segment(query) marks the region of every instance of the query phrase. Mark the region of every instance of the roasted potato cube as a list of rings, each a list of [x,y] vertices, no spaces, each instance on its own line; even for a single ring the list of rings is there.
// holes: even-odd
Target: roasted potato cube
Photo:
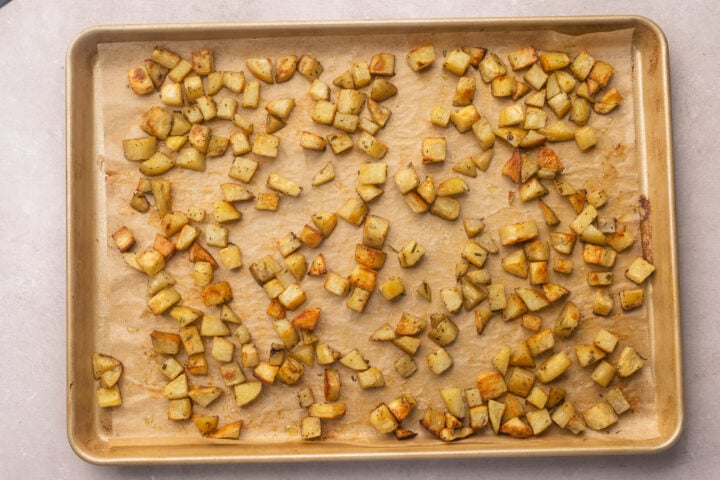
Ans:
[[[441,374],[450,368],[453,364],[453,360],[444,348],[441,348],[429,354],[427,358],[428,367],[431,372],[437,375]]]
[[[435,192],[437,196],[441,197],[452,196],[456,195],[463,194],[469,191],[469,187],[464,179],[460,178],[462,177],[453,176],[439,183]]]
[[[618,418],[615,412],[612,408],[610,404],[604,401],[595,405],[583,413],[583,417],[588,427],[594,430],[604,430],[618,421]]]
[[[286,385],[293,385],[299,381],[304,371],[303,364],[291,357],[287,357],[281,365],[276,375],[277,380]]]
[[[409,52],[406,58],[408,64],[411,69],[416,72],[430,67],[436,59],[436,55],[434,47],[430,44],[425,46],[419,47]]]
[[[505,65],[498,55],[494,53],[483,56],[485,57],[479,62],[478,67],[482,80],[486,83],[490,83],[494,79],[507,73],[507,69]]]
[[[540,91],[546,83],[549,77],[548,74],[544,72],[540,65],[541,64],[533,64],[525,74],[523,78],[529,84],[536,90]],[[536,105],[534,106],[542,107],[544,103],[545,92],[543,92],[542,103],[538,105],[535,101],[531,103]]]
[[[180,336],[174,333],[155,330],[153,330],[150,335],[154,353],[169,355],[175,355],[179,352],[179,348],[181,341]]]
[[[253,374],[257,379],[266,384],[270,385],[274,384],[276,378],[281,367],[272,364],[267,361],[261,361],[253,368]]]
[[[438,197],[431,207],[430,212],[439,217],[449,221],[455,220],[460,214],[460,202],[453,198],[449,197]]]
[[[499,232],[501,244],[504,246],[508,246],[520,243],[537,238],[539,234],[538,228],[535,220],[507,225],[500,228]]]
[[[596,145],[597,141],[597,137],[593,128],[587,125],[582,127],[575,131],[574,137],[579,149],[581,150],[586,150]]]
[[[524,108],[522,104],[517,104],[504,107],[500,110],[498,124],[499,127],[506,127],[523,124],[525,118],[525,113]]]
[[[314,56],[310,55],[304,55],[300,57],[297,66],[297,70],[306,78],[311,81],[315,80],[320,76],[324,69],[318,60]]]
[[[375,367],[371,367],[366,370],[359,372],[357,376],[358,383],[362,389],[375,388],[380,388],[385,386],[384,376],[380,370]]]
[[[343,356],[339,358],[340,363],[353,370],[358,371],[363,371],[368,369],[369,367],[366,360],[364,359],[362,355],[357,349],[354,349],[349,352]]]
[[[601,360],[598,364],[593,371],[590,378],[595,382],[603,387],[607,387],[613,379],[615,375],[616,369],[611,364],[604,360]]]
[[[345,403],[313,403],[308,408],[308,413],[311,417],[315,417],[323,419],[334,419],[341,418],[345,415],[346,407]]]
[[[171,69],[175,67],[181,60],[181,56],[171,50],[164,48],[165,47],[155,46],[151,55],[151,59],[166,68]]]
[[[617,373],[622,379],[630,376],[639,370],[644,366],[645,362],[644,358],[640,356],[634,347],[626,346],[622,351],[616,363]]]
[[[260,98],[260,83],[256,81],[250,81],[245,84],[243,91],[243,95],[241,100],[241,104],[243,108],[254,109],[259,106]]]
[[[365,310],[365,306],[370,299],[370,295],[371,291],[359,287],[355,287],[350,295],[346,304],[349,309],[361,313]]]
[[[247,58],[246,64],[251,73],[258,79],[270,84],[274,83],[273,74],[273,67],[272,60],[268,58]]]
[[[356,144],[359,149],[374,158],[378,159],[382,159],[388,151],[387,145],[366,132],[362,132]]]
[[[269,175],[266,183],[267,187],[278,192],[289,196],[296,197],[301,193],[302,189],[298,184],[275,173],[271,172]]]
[[[499,397],[507,392],[507,386],[501,373],[497,372],[489,372],[478,375],[476,379],[477,386],[483,399],[491,400]]]
[[[301,438],[304,440],[310,440],[322,437],[322,428],[321,419],[317,417],[307,416],[309,417],[303,417],[301,421]]]
[[[395,55],[390,53],[378,53],[372,57],[369,66],[369,73],[373,75],[395,75]]]
[[[515,70],[519,70],[532,66],[538,59],[538,55],[536,49],[532,46],[528,46],[512,52],[508,54],[508,60],[512,69]]]
[[[606,356],[606,352],[598,348],[594,345],[577,344],[575,347],[575,354],[578,361],[581,367],[586,367],[590,365],[594,364],[601,360]]]
[[[272,192],[264,192],[259,194],[256,200],[255,207],[257,210],[261,210],[276,211],[278,207],[280,200],[280,194]]]
[[[189,390],[188,396],[192,399],[193,403],[197,404],[203,407],[207,407],[222,394],[222,390],[218,387],[210,386],[196,386]]]
[[[386,300],[391,301],[405,293],[405,288],[401,278],[394,275],[379,285],[379,289],[381,293]]]
[[[453,343],[459,334],[459,330],[456,324],[449,318],[445,315],[439,314],[434,314],[431,319],[431,329],[428,333],[428,337],[439,346],[444,347]]]
[[[486,162],[489,166],[489,162],[492,157],[492,149],[495,139],[495,134],[489,122],[486,118],[480,118],[472,124],[471,129],[472,127],[473,134],[482,150],[491,157],[483,162],[478,159],[475,159],[477,167],[483,171],[487,171],[487,165],[483,167],[483,163]]]
[[[370,97],[373,101],[377,102],[381,102],[391,97],[396,95],[398,91],[397,87],[383,78],[376,78],[373,82],[371,86],[371,90]]]
[[[197,105],[201,112],[205,121],[211,120],[217,116],[217,106],[213,98],[209,96],[205,95],[196,99]]]
[[[630,279],[635,283],[639,285],[643,283],[655,270],[654,266],[646,260],[641,257],[637,257],[629,266],[625,273],[626,278]]]
[[[617,252],[611,248],[585,243],[583,250],[583,259],[586,263],[609,268],[613,266],[617,256]]]
[[[491,94],[495,97],[511,97],[515,92],[516,82],[515,77],[502,75],[498,77],[494,78],[491,83]]]
[[[263,385],[260,381],[251,380],[234,386],[235,399],[237,407],[242,407],[250,403],[256,399],[262,391]]]
[[[189,73],[192,72],[192,64],[186,60],[180,58],[173,68],[172,66],[167,76],[174,82],[182,82]],[[153,60],[160,62],[153,57]],[[162,65],[167,67],[167,64]]]
[[[570,60],[567,54],[563,52],[548,52],[540,55],[539,60],[542,69],[546,72],[562,69],[570,64]]]
[[[116,384],[112,386],[107,388],[101,387],[96,390],[96,395],[99,408],[107,408],[114,407],[122,405],[122,399],[120,390],[118,385]]]
[[[407,378],[413,374],[417,370],[417,366],[413,358],[406,354],[403,354],[394,364],[394,368],[402,378]]]
[[[223,78],[223,72],[212,71],[207,76],[207,81],[208,85],[207,94],[211,96],[215,95],[222,89],[224,85]]]
[[[543,383],[548,383],[563,374],[572,363],[571,359],[567,355],[563,350],[554,354],[539,366],[536,372],[536,379]]]
[[[134,161],[148,160],[157,150],[157,138],[153,136],[130,139],[123,140],[123,151],[127,160]]]
[[[188,397],[188,391],[189,391],[187,378],[186,374],[182,374],[177,377],[171,381],[164,387],[163,394],[166,399],[170,400],[184,398]]]
[[[166,287],[158,292],[148,300],[148,308],[156,315],[160,315],[166,311],[181,300],[180,294],[172,287]]]
[[[451,110],[441,106],[434,106],[431,111],[430,118],[431,123],[435,125],[443,127],[447,127],[448,123],[449,123],[452,112]]]
[[[390,433],[396,430],[399,426],[398,422],[386,404],[382,403],[371,412],[370,417],[370,422],[379,433]]]
[[[518,367],[513,367],[508,374],[507,385],[508,392],[509,392],[522,397],[527,397],[531,391],[535,378],[533,371]]]
[[[578,307],[574,303],[569,301],[565,305],[554,322],[553,330],[553,334],[560,337],[567,338],[572,334],[579,324],[580,320],[580,312]]]
[[[615,412],[615,413],[619,415],[629,410],[630,406],[620,389],[616,387],[606,392],[605,396],[605,400],[609,403]]]
[[[470,130],[473,126],[481,117],[477,109],[474,105],[469,105],[450,114],[450,120],[458,131],[460,133],[464,133]]]

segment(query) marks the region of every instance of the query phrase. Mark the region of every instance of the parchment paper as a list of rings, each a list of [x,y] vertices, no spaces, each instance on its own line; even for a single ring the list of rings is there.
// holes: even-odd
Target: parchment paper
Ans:
[[[457,78],[441,69],[444,52],[466,45],[483,46],[505,58],[509,52],[532,43],[540,51],[563,50],[573,55],[585,48],[617,69],[609,86],[616,86],[626,100],[608,116],[593,114],[589,123],[598,133],[598,146],[582,154],[573,141],[551,145],[565,164],[564,178],[577,188],[607,191],[611,199],[599,214],[618,217],[638,238],[640,165],[636,155],[631,45],[632,31],[569,36],[548,31],[528,32],[349,36],[164,43],[187,59],[193,49],[212,48],[217,70],[244,70],[249,81],[254,79],[243,63],[245,58],[311,53],[326,67],[321,79],[328,83],[354,63],[382,51],[396,54],[396,75],[389,80],[398,87],[398,95],[383,102],[394,112],[387,126],[376,135],[388,145],[388,181],[382,196],[370,204],[370,212],[392,221],[385,249],[389,258],[378,276],[378,283],[396,274],[402,277],[408,294],[390,304],[375,290],[363,315],[345,308],[345,300],[323,290],[323,278],[306,277],[301,283],[309,298],[301,308],[317,306],[323,310],[316,334],[343,354],[356,347],[385,375],[386,387],[361,391],[352,371],[336,363],[343,382],[341,398],[348,406],[345,418],[322,422],[325,441],[396,444],[394,439],[378,434],[367,421],[373,407],[402,393],[413,393],[420,404],[404,425],[420,432],[415,442],[436,442],[416,422],[427,406],[445,409],[437,390],[447,386],[474,387],[477,374],[493,369],[490,362],[502,344],[513,346],[532,335],[515,320],[506,323],[496,314],[479,337],[475,330],[473,313],[463,311],[451,316],[460,329],[458,340],[447,348],[455,365],[439,377],[429,372],[425,357],[437,348],[424,334],[416,357],[418,372],[404,380],[392,368],[402,352],[391,344],[370,341],[369,335],[384,322],[394,326],[403,311],[427,318],[434,312],[444,312],[438,289],[455,285],[454,268],[466,238],[461,221],[463,217],[484,217],[487,231],[496,236],[500,226],[535,218],[546,240],[548,231],[536,202],[508,201],[508,194],[517,187],[499,174],[512,149],[497,139],[494,159],[488,171],[466,179],[472,190],[461,198],[461,219],[451,223],[429,214],[414,215],[405,204],[391,177],[398,167],[413,161],[420,175],[433,175],[436,182],[453,175],[452,164],[480,150],[471,132],[461,135],[451,126],[445,129],[430,124],[429,115],[434,104],[450,108]],[[107,312],[98,321],[97,349],[122,359],[126,369],[121,384],[124,400],[122,408],[98,413],[105,433],[114,442],[205,443],[191,422],[167,421],[167,402],[161,394],[167,380],[157,369],[165,359],[153,353],[149,333],[155,329],[174,332],[179,328],[170,316],[154,316],[146,307],[146,276],[126,266],[109,235],[124,224],[136,235],[138,252],[151,246],[161,220],[154,210],[142,215],[127,206],[139,178],[138,164],[124,160],[121,139],[144,136],[138,126],[142,113],[152,105],[160,105],[159,94],[137,97],[127,86],[127,69],[150,57],[153,43],[101,45],[95,67],[99,164],[106,174],[108,244],[105,289]],[[308,80],[297,74],[287,84],[261,85],[261,108],[238,111],[254,121],[256,132],[264,132],[265,112],[262,107],[271,99],[292,95],[298,103],[285,128],[276,133],[281,139],[279,158],[272,160],[247,154],[261,163],[249,187],[256,194],[267,190],[264,182],[273,171],[304,186],[299,198],[282,197],[278,212],[257,212],[252,201],[237,204],[244,218],[230,227],[230,241],[241,247],[244,266],[238,271],[216,270],[214,281],[230,280],[235,297],[231,306],[251,332],[262,359],[267,357],[271,343],[279,340],[265,311],[269,300],[248,273],[248,264],[268,254],[282,261],[274,241],[290,231],[298,233],[315,210],[335,210],[355,192],[358,165],[372,160],[359,150],[335,157],[328,147],[326,152],[303,151],[299,145],[300,131],[307,130],[324,135],[334,130],[312,122]],[[218,374],[219,363],[210,356],[211,339],[205,339],[209,376],[189,376],[193,385],[220,385],[225,393],[207,409],[195,406],[194,411],[220,414],[220,425],[243,418],[242,442],[284,443],[299,440],[299,424],[306,411],[298,406],[296,391],[310,384],[318,401],[322,401],[322,366],[308,367],[297,386],[267,385],[259,399],[248,407],[236,408],[232,389],[225,388]],[[589,266],[582,261],[580,241],[571,256],[576,270],[570,277],[550,271],[550,280],[571,289],[570,299],[582,308],[582,325],[570,340],[557,340],[555,351],[564,350],[575,361],[574,344],[591,343],[599,328],[607,328],[621,339],[612,363],[625,345],[634,345],[642,355],[650,356],[650,339],[647,307],[621,314],[618,298],[611,318],[598,318],[591,313],[594,290],[585,283]],[[610,387],[621,386],[632,407],[607,434],[588,431],[585,436],[601,435],[609,440],[650,438],[657,434],[652,358],[644,369],[629,380],[615,379]],[[175,169],[164,175],[172,182],[174,211],[197,205],[207,209],[210,223],[211,203],[222,198],[219,183],[228,182],[232,153],[208,159],[206,173]],[[331,271],[347,276],[354,265],[354,246],[361,242],[362,230],[339,219],[334,233],[316,250],[301,248],[309,263],[321,251]],[[590,380],[591,367],[584,369],[575,364],[554,385],[567,387],[569,398],[580,412],[600,401],[605,390]],[[192,280],[187,252],[177,252],[168,265],[185,304],[217,315],[219,308],[204,308]],[[449,158],[442,165],[421,165],[421,138],[427,136],[446,136]],[[405,56],[409,50],[431,42],[439,56],[432,69],[417,74],[406,67]],[[493,98],[475,70],[469,70],[479,84],[474,104],[496,126],[499,109],[513,101]],[[416,268],[401,269],[393,251],[412,238],[429,252]],[[491,255],[487,263],[496,283],[505,283],[507,293],[529,282],[501,272],[500,259],[515,248],[502,248],[499,255]],[[567,231],[575,213],[547,181],[550,193],[544,200],[560,215],[562,223],[556,231]],[[617,258],[613,293],[632,286],[622,273],[640,251],[638,243]],[[336,180],[322,187],[311,187],[312,176],[329,161],[335,164]],[[227,135],[237,130],[229,121],[209,121],[213,135]],[[551,327],[564,301],[540,312],[544,328]],[[433,301],[429,304],[414,291],[424,278],[432,287]],[[487,432],[472,438],[479,442],[518,441]],[[571,434],[554,427],[545,435],[566,436],[570,446],[575,440]],[[215,98],[240,96],[223,89]],[[548,122],[556,119],[548,108]]]

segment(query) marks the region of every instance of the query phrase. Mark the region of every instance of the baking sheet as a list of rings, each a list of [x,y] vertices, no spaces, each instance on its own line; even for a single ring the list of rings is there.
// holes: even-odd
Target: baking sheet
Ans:
[[[471,387],[477,374],[488,369],[499,344],[513,345],[530,335],[518,323],[492,319],[480,337],[475,333],[472,312],[453,316],[462,333],[449,350],[457,366],[438,378],[427,371],[423,358],[435,348],[426,337],[416,359],[420,371],[405,381],[391,367],[401,353],[395,346],[369,341],[370,332],[384,323],[396,324],[402,311],[424,316],[443,311],[437,291],[454,284],[453,269],[466,238],[460,221],[449,223],[431,215],[417,216],[407,208],[390,180],[382,197],[371,204],[371,213],[391,219],[392,225],[386,245],[398,250],[408,239],[415,239],[430,252],[417,269],[401,270],[391,253],[378,281],[400,274],[410,294],[390,305],[376,291],[362,316],[344,308],[345,300],[322,292],[322,278],[302,281],[309,299],[305,306],[320,306],[323,311],[317,335],[344,353],[355,347],[386,374],[386,388],[361,391],[349,370],[340,367],[348,413],[342,420],[323,421],[324,441],[312,444],[298,442],[298,425],[305,411],[297,406],[295,393],[302,385],[312,385],[317,399],[322,397],[321,367],[308,368],[299,385],[267,387],[259,400],[247,408],[238,409],[229,390],[208,410],[220,415],[220,425],[241,418],[245,421],[240,441],[244,452],[226,451],[199,436],[190,422],[168,422],[162,391],[166,381],[156,368],[163,360],[153,354],[148,335],[153,329],[176,331],[175,321],[146,312],[145,278],[125,265],[108,236],[123,224],[137,234],[139,250],[151,246],[159,221],[154,211],[149,217],[136,213],[126,204],[141,174],[122,156],[121,139],[143,135],[136,123],[152,101],[133,95],[126,85],[126,70],[149,56],[155,41],[130,35],[122,41],[98,42],[92,77],[92,157],[98,242],[97,258],[90,267],[98,280],[90,292],[95,314],[89,322],[93,341],[84,336],[82,348],[69,337],[71,351],[96,350],[118,356],[125,364],[122,408],[106,412],[94,408],[85,430],[103,448],[115,452],[110,461],[120,461],[116,452],[143,445],[159,449],[146,460],[161,462],[183,445],[191,449],[182,460],[209,461],[215,454],[231,460],[275,458],[278,446],[297,449],[290,459],[355,455],[378,456],[410,453],[429,455],[636,451],[668,441],[668,427],[657,412],[667,410],[667,402],[660,394],[655,353],[659,331],[655,315],[657,275],[646,292],[650,301],[640,310],[604,319],[592,317],[592,291],[584,285],[586,267],[577,246],[573,255],[577,272],[569,280],[551,273],[551,280],[569,287],[583,312],[584,324],[571,340],[557,344],[571,356],[575,342],[590,343],[598,328],[607,328],[650,358],[647,367],[628,381],[612,383],[622,387],[633,409],[610,429],[611,435],[589,432],[578,438],[556,428],[539,438],[523,441],[486,433],[446,446],[422,432],[411,442],[404,443],[379,435],[366,421],[370,408],[401,393],[412,393],[421,401],[418,409],[404,424],[414,429],[424,407],[443,407],[437,389],[448,386]],[[432,126],[427,120],[433,104],[450,105],[456,78],[440,69],[441,56],[431,71],[415,74],[403,65],[406,51],[431,42],[439,53],[465,45],[481,45],[505,58],[507,53],[530,43],[543,52],[556,49],[575,53],[583,48],[617,68],[612,83],[625,97],[624,105],[608,116],[592,115],[591,124],[600,134],[598,146],[582,156],[573,142],[552,145],[566,165],[565,178],[576,187],[611,191],[611,202],[601,214],[617,216],[639,235],[644,211],[640,206],[640,194],[649,194],[656,218],[672,217],[672,211],[646,190],[654,174],[644,150],[646,117],[642,97],[638,97],[638,24],[578,35],[561,34],[547,24],[540,28],[517,28],[497,22],[489,32],[480,21],[474,30],[463,25],[443,31],[430,23],[409,33],[405,28],[386,25],[381,34],[328,28],[297,37],[271,29],[219,38],[217,29],[161,43],[188,58],[191,50],[213,48],[217,70],[244,69],[244,57],[314,53],[327,69],[321,78],[328,83],[350,65],[385,50],[396,54],[398,63],[393,81],[400,94],[383,103],[393,109],[393,117],[378,137],[391,147],[386,159],[390,176],[398,166],[413,161],[421,174],[431,174],[438,180],[451,176],[450,165],[479,149],[471,135]],[[289,83],[262,87],[261,105],[274,98],[293,95],[298,103],[286,128],[276,134],[281,137],[281,155],[275,160],[264,159],[249,188],[256,193],[263,191],[268,172],[274,171],[306,187],[297,199],[282,197],[279,212],[256,212],[251,203],[239,205],[244,219],[230,228],[230,239],[241,247],[245,265],[239,275],[218,270],[214,281],[230,279],[236,298],[231,305],[251,332],[263,358],[277,337],[265,312],[267,298],[245,270],[250,262],[270,253],[279,260],[273,241],[288,231],[298,232],[318,208],[336,209],[355,189],[357,166],[369,159],[358,151],[337,158],[330,152],[304,152],[297,143],[303,129],[323,134],[331,131],[309,121],[313,101],[305,93],[310,84],[298,74]],[[461,199],[463,215],[484,217],[491,233],[504,224],[533,218],[542,226],[542,216],[535,203],[507,202],[511,184],[498,173],[512,150],[497,140],[494,160],[489,170],[468,181],[472,192]],[[173,209],[182,210],[194,204],[207,207],[221,196],[218,184],[226,181],[232,155],[209,160],[205,174],[175,169],[166,176],[173,182]],[[331,270],[346,276],[353,267],[353,244],[361,242],[361,230],[340,220],[335,233],[320,246]],[[580,411],[599,401],[602,390],[589,379],[589,371],[575,367],[558,385],[572,385],[570,397]],[[444,165],[421,166],[420,137],[446,135],[449,157]],[[167,269],[179,280],[184,305],[202,306],[190,279],[191,263],[176,257]],[[511,102],[494,99],[479,78],[475,106],[495,124],[499,108]],[[329,160],[335,164],[337,179],[319,188],[309,187],[312,175]],[[642,248],[638,241],[632,254],[619,255],[613,292],[631,285],[620,275]],[[553,191],[546,199],[566,225],[575,215]],[[429,279],[435,296],[429,305],[413,291],[422,279]],[[264,118],[262,109],[244,112],[261,132]],[[543,326],[551,326],[560,306],[542,310]],[[191,378],[192,383],[223,385],[216,376]],[[673,238],[672,223],[651,223]],[[527,282],[502,276],[508,290]],[[213,133],[230,133],[222,122],[213,122]],[[499,271],[499,255],[488,262],[492,272]],[[645,228],[651,249],[657,235]],[[316,252],[303,248],[309,263]],[[212,373],[218,363],[207,354]],[[78,327],[70,316],[69,333]],[[85,392],[93,383],[82,378]],[[68,371],[80,373],[77,362]],[[129,453],[129,461],[143,461]],[[666,182],[669,172],[659,169]]]

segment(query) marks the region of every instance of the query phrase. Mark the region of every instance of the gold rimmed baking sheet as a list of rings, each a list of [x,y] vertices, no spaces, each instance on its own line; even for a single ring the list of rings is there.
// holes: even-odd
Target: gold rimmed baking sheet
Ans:
[[[478,456],[655,452],[673,444],[682,426],[681,364],[667,51],[663,34],[653,23],[638,17],[508,19],[97,27],[79,34],[69,49],[67,62],[68,260],[68,436],[78,455],[95,463],[223,462],[455,456]],[[345,309],[344,300],[325,293],[318,279],[302,280],[311,305],[324,309],[317,335],[343,352],[356,347],[387,375],[385,389],[360,390],[351,373],[340,366],[348,412],[344,419],[324,422],[324,438],[317,442],[300,442],[297,428],[304,411],[297,406],[296,387],[271,386],[254,405],[238,410],[228,390],[212,409],[224,423],[239,418],[245,422],[239,441],[210,441],[199,436],[191,422],[168,422],[162,391],[166,379],[156,371],[162,359],[152,353],[149,331],[177,329],[172,318],[156,318],[146,310],[145,280],[125,264],[108,237],[123,224],[135,231],[139,248],[150,247],[160,219],[133,212],[127,204],[140,174],[122,155],[121,139],[141,135],[137,125],[142,112],[160,100],[134,96],[127,86],[127,69],[146,58],[158,43],[189,57],[191,50],[212,48],[218,70],[244,69],[245,58],[313,53],[327,69],[321,78],[328,83],[354,62],[384,51],[396,54],[398,95],[387,101],[394,115],[378,137],[391,146],[386,159],[389,175],[408,162],[439,180],[451,176],[450,165],[479,149],[471,135],[435,128],[427,120],[433,104],[450,105],[457,79],[440,68],[443,53],[464,45],[480,45],[502,56],[529,43],[542,51],[561,50],[575,54],[583,48],[617,68],[612,82],[625,96],[623,106],[609,116],[594,116],[591,123],[599,133],[599,143],[589,154],[580,154],[574,142],[551,145],[566,163],[565,177],[579,188],[607,190],[611,198],[608,208],[642,238],[614,267],[617,279],[635,256],[651,257],[657,269],[646,289],[645,306],[631,313],[602,319],[592,315],[592,292],[585,286],[580,248],[573,255],[577,270],[571,279],[556,278],[574,292],[585,322],[572,341],[558,343],[571,357],[574,342],[589,343],[599,328],[607,328],[647,356],[647,367],[629,381],[613,383],[623,388],[633,409],[605,433],[589,432],[577,437],[556,428],[539,437],[523,440],[486,433],[448,445],[428,436],[416,422],[426,406],[443,407],[437,389],[448,386],[471,387],[477,374],[487,370],[499,345],[516,343],[531,334],[496,317],[478,337],[471,312],[453,316],[462,333],[449,349],[456,366],[436,378],[424,366],[425,358],[435,347],[426,337],[416,358],[420,371],[405,381],[392,370],[400,350],[368,339],[374,329],[386,322],[394,325],[402,311],[425,316],[443,310],[437,290],[454,284],[453,269],[466,238],[461,223],[411,213],[389,177],[385,193],[370,205],[371,213],[392,219],[388,246],[398,248],[411,238],[427,247],[429,256],[414,270],[402,270],[391,256],[378,279],[401,275],[409,294],[390,305],[376,291],[362,316]],[[308,81],[298,75],[288,83],[262,87],[262,101],[293,95],[298,103],[287,127],[279,132],[282,153],[275,161],[262,160],[249,189],[261,193],[268,174],[274,170],[306,187],[298,198],[283,197],[277,213],[256,212],[250,203],[239,206],[245,218],[230,228],[230,239],[242,248],[244,265],[237,275],[218,270],[215,280],[229,279],[236,295],[232,305],[251,331],[262,357],[277,338],[265,311],[268,299],[247,273],[247,264],[267,254],[278,256],[273,242],[282,234],[301,229],[315,210],[336,210],[354,191],[357,167],[370,158],[358,151],[337,158],[330,152],[305,152],[297,145],[301,130],[329,133],[309,120]],[[484,217],[489,231],[517,221],[542,218],[537,206],[507,199],[512,186],[499,172],[512,149],[496,140],[495,157],[488,171],[467,180],[471,190],[461,201],[464,216]],[[218,183],[226,182],[231,156],[209,159],[206,173],[174,170],[167,175],[173,183],[175,209],[209,205],[220,197]],[[421,434],[404,443],[378,434],[367,422],[369,410],[405,391],[416,395],[421,405],[406,424]],[[114,355],[124,361],[123,407],[109,411],[97,408],[89,359],[94,350]],[[354,245],[360,242],[360,230],[340,220],[335,233],[320,246],[332,271],[347,275],[352,270]],[[579,368],[565,379],[579,408],[598,402],[602,392]],[[427,136],[447,136],[449,159],[443,166],[421,166],[420,141]],[[416,75],[403,62],[409,49],[432,43],[441,58],[431,70]],[[189,262],[175,259],[168,271],[186,283],[182,301],[189,305],[200,305]],[[500,107],[511,103],[494,99],[478,77],[477,109],[495,122]],[[335,164],[337,180],[320,188],[309,187],[313,173],[330,160]],[[300,385],[311,385],[322,398],[321,366],[308,368]],[[428,279],[436,294],[430,305],[413,292],[421,279]],[[568,222],[574,216],[552,192],[548,199]],[[264,119],[262,108],[244,112],[260,129]],[[560,307],[541,312],[546,326],[551,324]],[[192,378],[194,384],[218,383],[212,376]],[[310,262],[317,252],[306,248],[302,251]],[[218,123],[216,132],[228,134],[232,130]],[[497,254],[491,268],[500,271]],[[508,280],[508,289],[524,284]]]

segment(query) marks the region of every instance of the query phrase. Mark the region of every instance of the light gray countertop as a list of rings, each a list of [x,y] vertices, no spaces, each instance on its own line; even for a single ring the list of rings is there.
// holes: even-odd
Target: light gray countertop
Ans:
[[[497,478],[531,477],[536,478],[718,478],[720,470],[720,347],[720,324],[715,317],[720,309],[720,293],[714,280],[720,260],[720,222],[717,210],[720,163],[717,157],[718,103],[720,2],[689,0],[685,2],[612,0],[602,2],[489,0],[485,1],[368,1],[364,2],[298,1],[263,2],[210,0],[202,2],[93,1],[51,2],[35,0],[14,0],[0,9],[0,67],[2,74],[0,105],[0,226],[0,253],[3,281],[0,297],[4,331],[0,337],[0,411],[4,417],[0,445],[0,479],[32,478],[153,478],[413,478],[464,477]],[[633,14],[646,16],[663,28],[669,43],[671,71],[677,213],[684,357],[686,421],[684,434],[676,446],[657,456],[435,460],[382,462],[144,467],[98,467],[85,463],[74,454],[66,439],[65,416],[65,118],[65,50],[74,36],[86,27],[102,24],[348,19],[376,19]]]

